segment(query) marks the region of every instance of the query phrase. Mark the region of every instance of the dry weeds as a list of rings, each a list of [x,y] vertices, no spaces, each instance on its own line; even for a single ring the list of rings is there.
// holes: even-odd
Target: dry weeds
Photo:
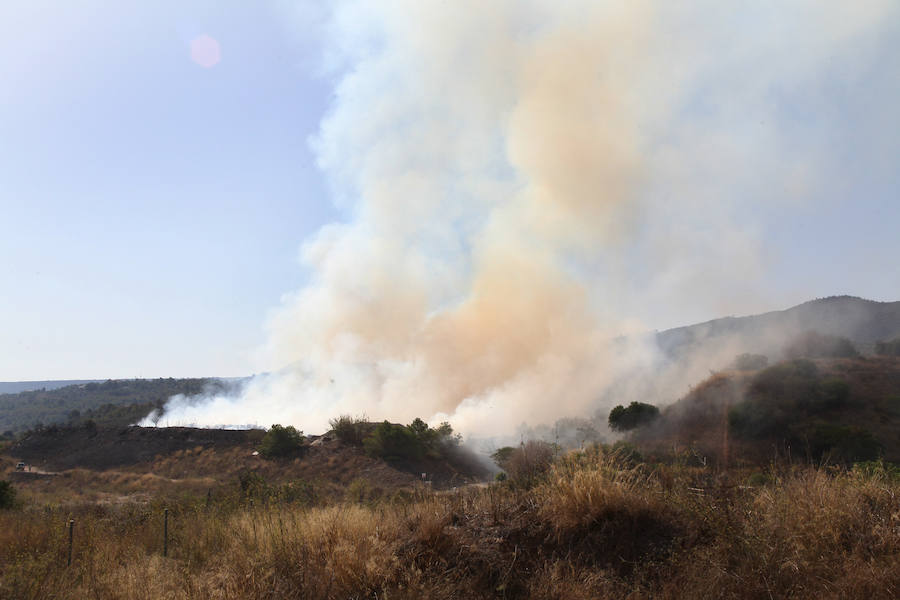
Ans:
[[[43,506],[32,500],[16,510],[0,513],[0,598],[19,598],[481,598],[894,598],[900,594],[900,484],[887,477],[807,467],[773,475],[771,483],[761,487],[742,486],[737,476],[716,478],[703,469],[631,467],[611,455],[575,454],[563,458],[540,484],[528,490],[499,485],[438,494],[420,490],[405,496],[310,507],[276,503],[252,506],[236,497],[220,497],[208,507],[200,498],[154,496],[144,503]],[[169,557],[162,557],[162,500],[171,510]],[[66,568],[68,518],[76,519],[73,565]]]

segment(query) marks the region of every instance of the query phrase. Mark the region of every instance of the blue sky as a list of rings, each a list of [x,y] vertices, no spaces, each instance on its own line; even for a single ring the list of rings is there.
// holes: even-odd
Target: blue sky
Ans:
[[[313,11],[293,10],[281,2],[72,2],[8,1],[0,7],[0,380],[245,375],[257,368],[252,356],[266,341],[265,322],[284,294],[302,288],[310,273],[297,259],[302,243],[327,223],[348,218],[332,206],[326,174],[319,170],[308,140],[333,105],[335,79],[322,75],[322,57],[329,55]],[[813,80],[765,90],[775,121],[759,125],[760,131],[778,138],[779,148],[810,156],[822,177],[797,202],[756,202],[756,197],[791,195],[747,176],[727,189],[740,200],[733,212],[756,233],[764,274],[750,302],[681,303],[658,314],[643,306],[633,316],[658,329],[730,314],[783,308],[819,296],[848,293],[880,300],[900,300],[900,176],[897,111],[889,107],[900,91],[896,25],[854,52],[866,53],[847,75],[839,57]],[[190,42],[205,33],[220,42],[221,62],[207,69],[191,61]],[[704,123],[703,94],[686,107],[688,122]],[[759,135],[752,127],[733,134]]]
[[[335,216],[307,143],[328,103],[329,85],[315,73],[315,49],[274,5],[178,3],[64,3],[7,2],[0,6],[0,133],[0,275],[4,284],[0,300],[0,380],[30,378],[238,375],[249,371],[248,353],[263,341],[262,322],[282,294],[299,286],[303,276],[296,259],[301,239]],[[189,42],[205,32],[220,42],[222,62],[207,70],[190,61]]]

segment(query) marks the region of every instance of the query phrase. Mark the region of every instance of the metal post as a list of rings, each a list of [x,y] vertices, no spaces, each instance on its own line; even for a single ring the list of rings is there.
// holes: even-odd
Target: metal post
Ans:
[[[73,543],[73,538],[74,526],[75,522],[74,519],[70,519],[69,524],[69,542],[68,551],[67,566],[71,566],[72,559]]]
[[[168,542],[168,523],[169,509],[165,507],[164,512],[164,547],[163,554],[165,558],[167,556]]]

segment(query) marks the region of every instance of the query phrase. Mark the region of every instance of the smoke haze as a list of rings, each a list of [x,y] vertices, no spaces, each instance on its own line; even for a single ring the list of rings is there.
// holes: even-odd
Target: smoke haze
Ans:
[[[730,11],[717,2],[694,2],[677,8],[666,2],[413,2],[339,3],[325,24],[326,64],[335,83],[333,104],[312,144],[346,221],[325,226],[301,248],[310,283],[284,299],[267,324],[270,339],[261,357],[270,374],[250,380],[240,394],[172,400],[165,417],[171,424],[291,423],[311,433],[326,430],[328,418],[347,413],[407,423],[417,416],[433,421],[447,420],[469,436],[508,433],[521,423],[550,423],[563,416],[587,416],[612,401],[609,385],[659,359],[653,338],[635,335],[676,314],[707,317],[768,307],[757,286],[767,259],[749,209],[777,210],[780,203],[812,202],[829,159],[816,136],[783,128],[785,109],[773,100],[773,88],[787,96],[828,76],[848,81],[872,59],[879,29],[897,14],[892,2],[817,2],[765,3]]]

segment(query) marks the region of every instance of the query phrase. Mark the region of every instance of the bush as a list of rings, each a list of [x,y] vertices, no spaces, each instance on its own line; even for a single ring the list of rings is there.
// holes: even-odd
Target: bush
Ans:
[[[876,479],[895,483],[900,482],[900,465],[890,462],[886,462],[882,459],[858,462],[853,464],[852,471],[857,476],[867,479]]]
[[[424,450],[411,429],[405,426],[384,421],[376,426],[372,434],[364,440],[363,444],[367,453],[372,456],[388,460],[421,459]]]
[[[815,331],[809,331],[799,336],[785,347],[785,356],[789,358],[798,358],[802,357],[813,358],[850,358],[860,356],[857,350],[849,339],[841,337],[821,334]]]
[[[620,405],[613,408],[609,414],[608,421],[610,428],[617,431],[627,431],[647,424],[659,417],[660,412],[658,408],[650,404],[638,402],[633,402],[626,408]]]
[[[890,341],[884,342],[877,342],[875,345],[875,353],[879,355],[894,356],[900,356],[900,336]]]
[[[615,461],[626,467],[632,467],[640,463],[644,462],[644,458],[635,445],[623,440],[621,440],[609,447],[609,452]]]
[[[365,437],[367,421],[365,417],[353,417],[349,415],[342,415],[334,419],[330,419],[329,423],[336,437],[341,441],[347,444],[358,446],[362,444]]]
[[[384,492],[380,487],[374,486],[367,479],[361,478],[355,478],[347,487],[345,491],[345,500],[349,502],[361,504],[370,504],[376,502],[383,496]]]
[[[754,371],[766,368],[768,365],[768,356],[757,354],[744,353],[735,357],[733,364],[733,368],[736,370],[745,371]]]
[[[436,459],[446,456],[448,450],[459,445],[461,437],[454,434],[451,426],[446,422],[433,429],[418,417],[412,423],[406,426],[395,424],[385,421],[377,426],[371,435],[363,440],[363,445],[370,456],[385,458],[389,460],[420,459],[425,456]]]
[[[308,506],[312,506],[318,503],[319,499],[318,491],[314,485],[304,480],[296,480],[283,484],[277,492],[278,498],[283,502]]]
[[[840,408],[846,406],[849,400],[850,392],[850,388],[846,381],[836,378],[824,381],[821,385],[821,393],[819,401],[819,405],[823,408],[828,409]]]
[[[878,458],[883,447],[874,437],[870,431],[858,427],[824,424],[816,426],[809,439],[810,451],[816,460],[827,459],[834,462],[841,462],[847,464],[862,461],[872,461]]]
[[[844,408],[850,401],[850,388],[846,381],[836,378],[821,381],[817,367],[812,361],[799,359],[776,365],[758,373],[751,382],[745,399],[729,409],[729,425],[738,436],[753,439],[780,437],[788,441],[800,442],[804,439],[803,424],[824,411]]]
[[[305,443],[302,433],[292,426],[288,426],[284,427],[278,424],[274,424],[268,431],[263,438],[259,450],[261,455],[267,458],[276,458],[299,454],[304,449]]]
[[[512,482],[525,487],[529,487],[537,483],[540,479],[549,469],[553,463],[553,447],[546,442],[535,440],[529,440],[511,452],[506,463],[506,470]]]
[[[500,448],[490,455],[492,459],[498,467],[504,470],[507,470],[510,458],[517,448],[509,446]]]
[[[242,471],[238,476],[241,493],[241,498],[263,498],[268,496],[271,488],[263,477],[259,473],[252,471]]]
[[[15,489],[10,481],[0,481],[0,509],[8,509],[13,507],[15,503],[16,490]]]

